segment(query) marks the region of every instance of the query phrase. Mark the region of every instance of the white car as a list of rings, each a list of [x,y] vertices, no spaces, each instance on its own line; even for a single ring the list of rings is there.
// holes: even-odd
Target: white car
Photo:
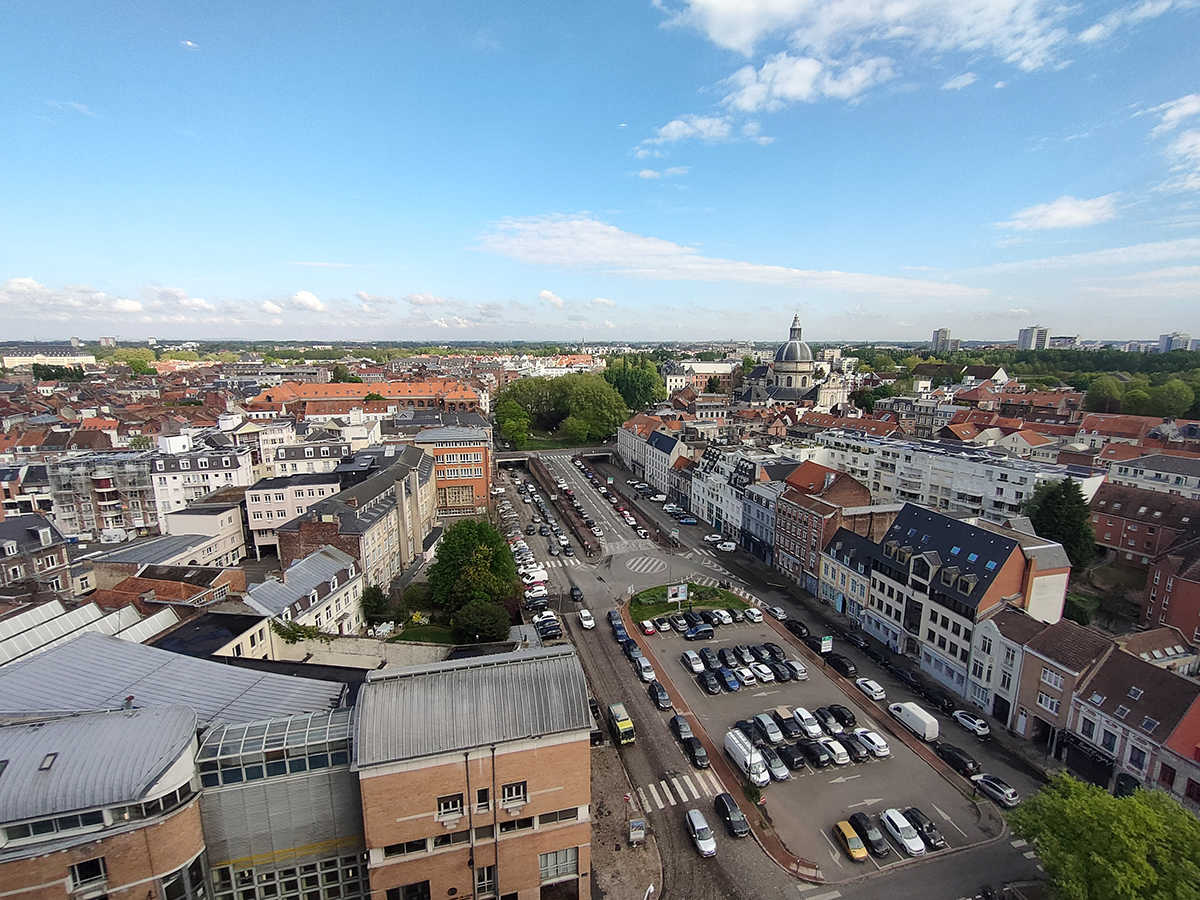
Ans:
[[[522,582],[527,586],[544,583],[548,579],[548,575],[543,568],[524,573],[521,577]]]
[[[544,585],[539,584],[525,591],[524,596],[526,600],[529,600],[548,597],[548,592]]]
[[[602,528],[599,526],[592,526],[591,531],[595,536],[599,537],[603,537],[604,533]]]
[[[733,625],[733,620],[729,611],[724,609],[712,609],[712,615],[723,625]]]
[[[754,662],[749,667],[756,677],[762,683],[772,683],[776,680],[774,674],[769,667],[760,662]]]
[[[925,855],[926,850],[924,843],[916,830],[897,808],[888,808],[881,815],[881,822],[897,843],[901,845],[909,856]]]
[[[990,735],[990,728],[984,719],[974,714],[964,710],[955,710],[952,714],[952,718],[962,727],[979,737],[986,737]]]
[[[505,488],[500,486],[492,488],[491,492],[492,495],[495,496],[501,495],[505,493]]]
[[[886,699],[886,694],[883,688],[876,682],[868,678],[858,678],[855,683],[859,690],[863,692],[869,698],[876,701],[882,701]]]
[[[595,620],[589,610],[585,609],[581,609],[578,614],[581,625],[585,630],[592,630],[595,626]]]
[[[745,611],[745,617],[746,621],[757,624],[763,622],[763,616],[762,612],[754,608],[750,608]]]
[[[710,543],[719,543],[724,541],[724,535],[717,533],[713,533],[704,536],[703,541]]]
[[[655,494],[649,498],[653,502],[662,502],[666,500],[666,494]]]
[[[697,652],[692,650],[687,650],[681,656],[681,663],[691,672],[695,674],[701,673],[705,671],[705,667],[702,660]]]
[[[850,764],[850,758],[848,752],[845,748],[839,741],[832,737],[824,737],[818,740],[830,752],[833,757],[835,765],[841,766]]]
[[[742,686],[748,687],[757,683],[755,675],[749,668],[743,667],[739,667],[734,670],[734,674]]]
[[[539,625],[548,622],[558,622],[557,616],[555,612],[551,610],[546,610],[532,617],[532,623],[535,625]]]
[[[731,541],[724,541],[717,544],[716,549],[723,552],[731,552],[737,549],[737,545]]]
[[[890,748],[886,741],[877,733],[867,728],[858,728],[853,732],[860,742],[877,758],[882,758],[890,756]]]
[[[793,717],[808,739],[817,739],[823,736],[824,732],[816,718],[806,709],[802,707],[798,707],[793,710]]]

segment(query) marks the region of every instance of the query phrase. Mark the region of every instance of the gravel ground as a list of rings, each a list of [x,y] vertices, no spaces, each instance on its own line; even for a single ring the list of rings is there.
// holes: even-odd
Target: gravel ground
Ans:
[[[592,749],[592,900],[642,900],[651,883],[659,893],[662,886],[662,865],[654,834],[648,834],[644,844],[636,848],[630,846],[628,838],[628,817],[637,815],[621,798],[630,791],[630,785],[617,753],[606,737],[606,744]]]

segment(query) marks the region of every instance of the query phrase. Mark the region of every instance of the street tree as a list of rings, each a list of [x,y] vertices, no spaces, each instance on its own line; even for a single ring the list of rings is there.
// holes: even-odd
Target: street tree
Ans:
[[[1010,821],[1017,835],[1033,844],[1048,877],[1052,895],[1061,900],[1179,900],[1200,898],[1200,821],[1164,792],[1141,789],[1126,797],[1117,798],[1100,788],[1061,774],[1012,812]]]
[[[508,637],[510,626],[510,615],[503,605],[487,600],[475,599],[462,606],[451,618],[451,627],[454,640],[459,643],[485,643],[501,641]]]
[[[467,519],[456,523],[447,529],[438,547],[436,560],[429,570],[428,579],[431,603],[453,612],[473,600],[480,599],[501,603],[513,593],[516,573],[515,563],[502,534],[488,523]]]
[[[1090,517],[1090,509],[1078,482],[1068,478],[1057,481],[1043,482],[1036,487],[1034,493],[1023,505],[1022,512],[1029,517],[1037,534],[1041,537],[1061,543],[1074,569],[1082,569],[1090,562],[1095,552],[1095,536]]]

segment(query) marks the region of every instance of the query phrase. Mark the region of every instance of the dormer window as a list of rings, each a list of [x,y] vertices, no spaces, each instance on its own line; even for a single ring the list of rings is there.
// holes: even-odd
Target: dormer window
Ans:
[[[190,461],[186,460],[179,460],[179,466],[180,470],[190,470]]]
[[[48,528],[40,528],[38,531],[40,542],[42,546],[48,546],[52,543],[51,530]]]
[[[1139,700],[1143,695],[1143,690],[1135,686],[1131,686],[1127,695],[1133,700]]]
[[[4,548],[4,554],[7,556],[15,556],[18,552],[18,544],[14,541],[6,541],[3,546]]]
[[[318,594],[315,589],[311,591],[309,597],[310,605],[317,603],[318,599]]]
[[[336,576],[335,576],[330,579],[329,585],[331,591],[335,591],[338,586],[338,580]]]

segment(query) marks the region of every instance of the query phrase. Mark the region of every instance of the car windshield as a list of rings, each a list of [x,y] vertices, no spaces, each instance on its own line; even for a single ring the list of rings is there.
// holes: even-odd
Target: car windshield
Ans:
[[[899,827],[899,832],[904,840],[914,840],[917,838],[917,834],[914,828],[906,823]]]
[[[857,835],[849,836],[848,843],[849,848],[853,850],[860,850],[865,849],[861,839]]]

